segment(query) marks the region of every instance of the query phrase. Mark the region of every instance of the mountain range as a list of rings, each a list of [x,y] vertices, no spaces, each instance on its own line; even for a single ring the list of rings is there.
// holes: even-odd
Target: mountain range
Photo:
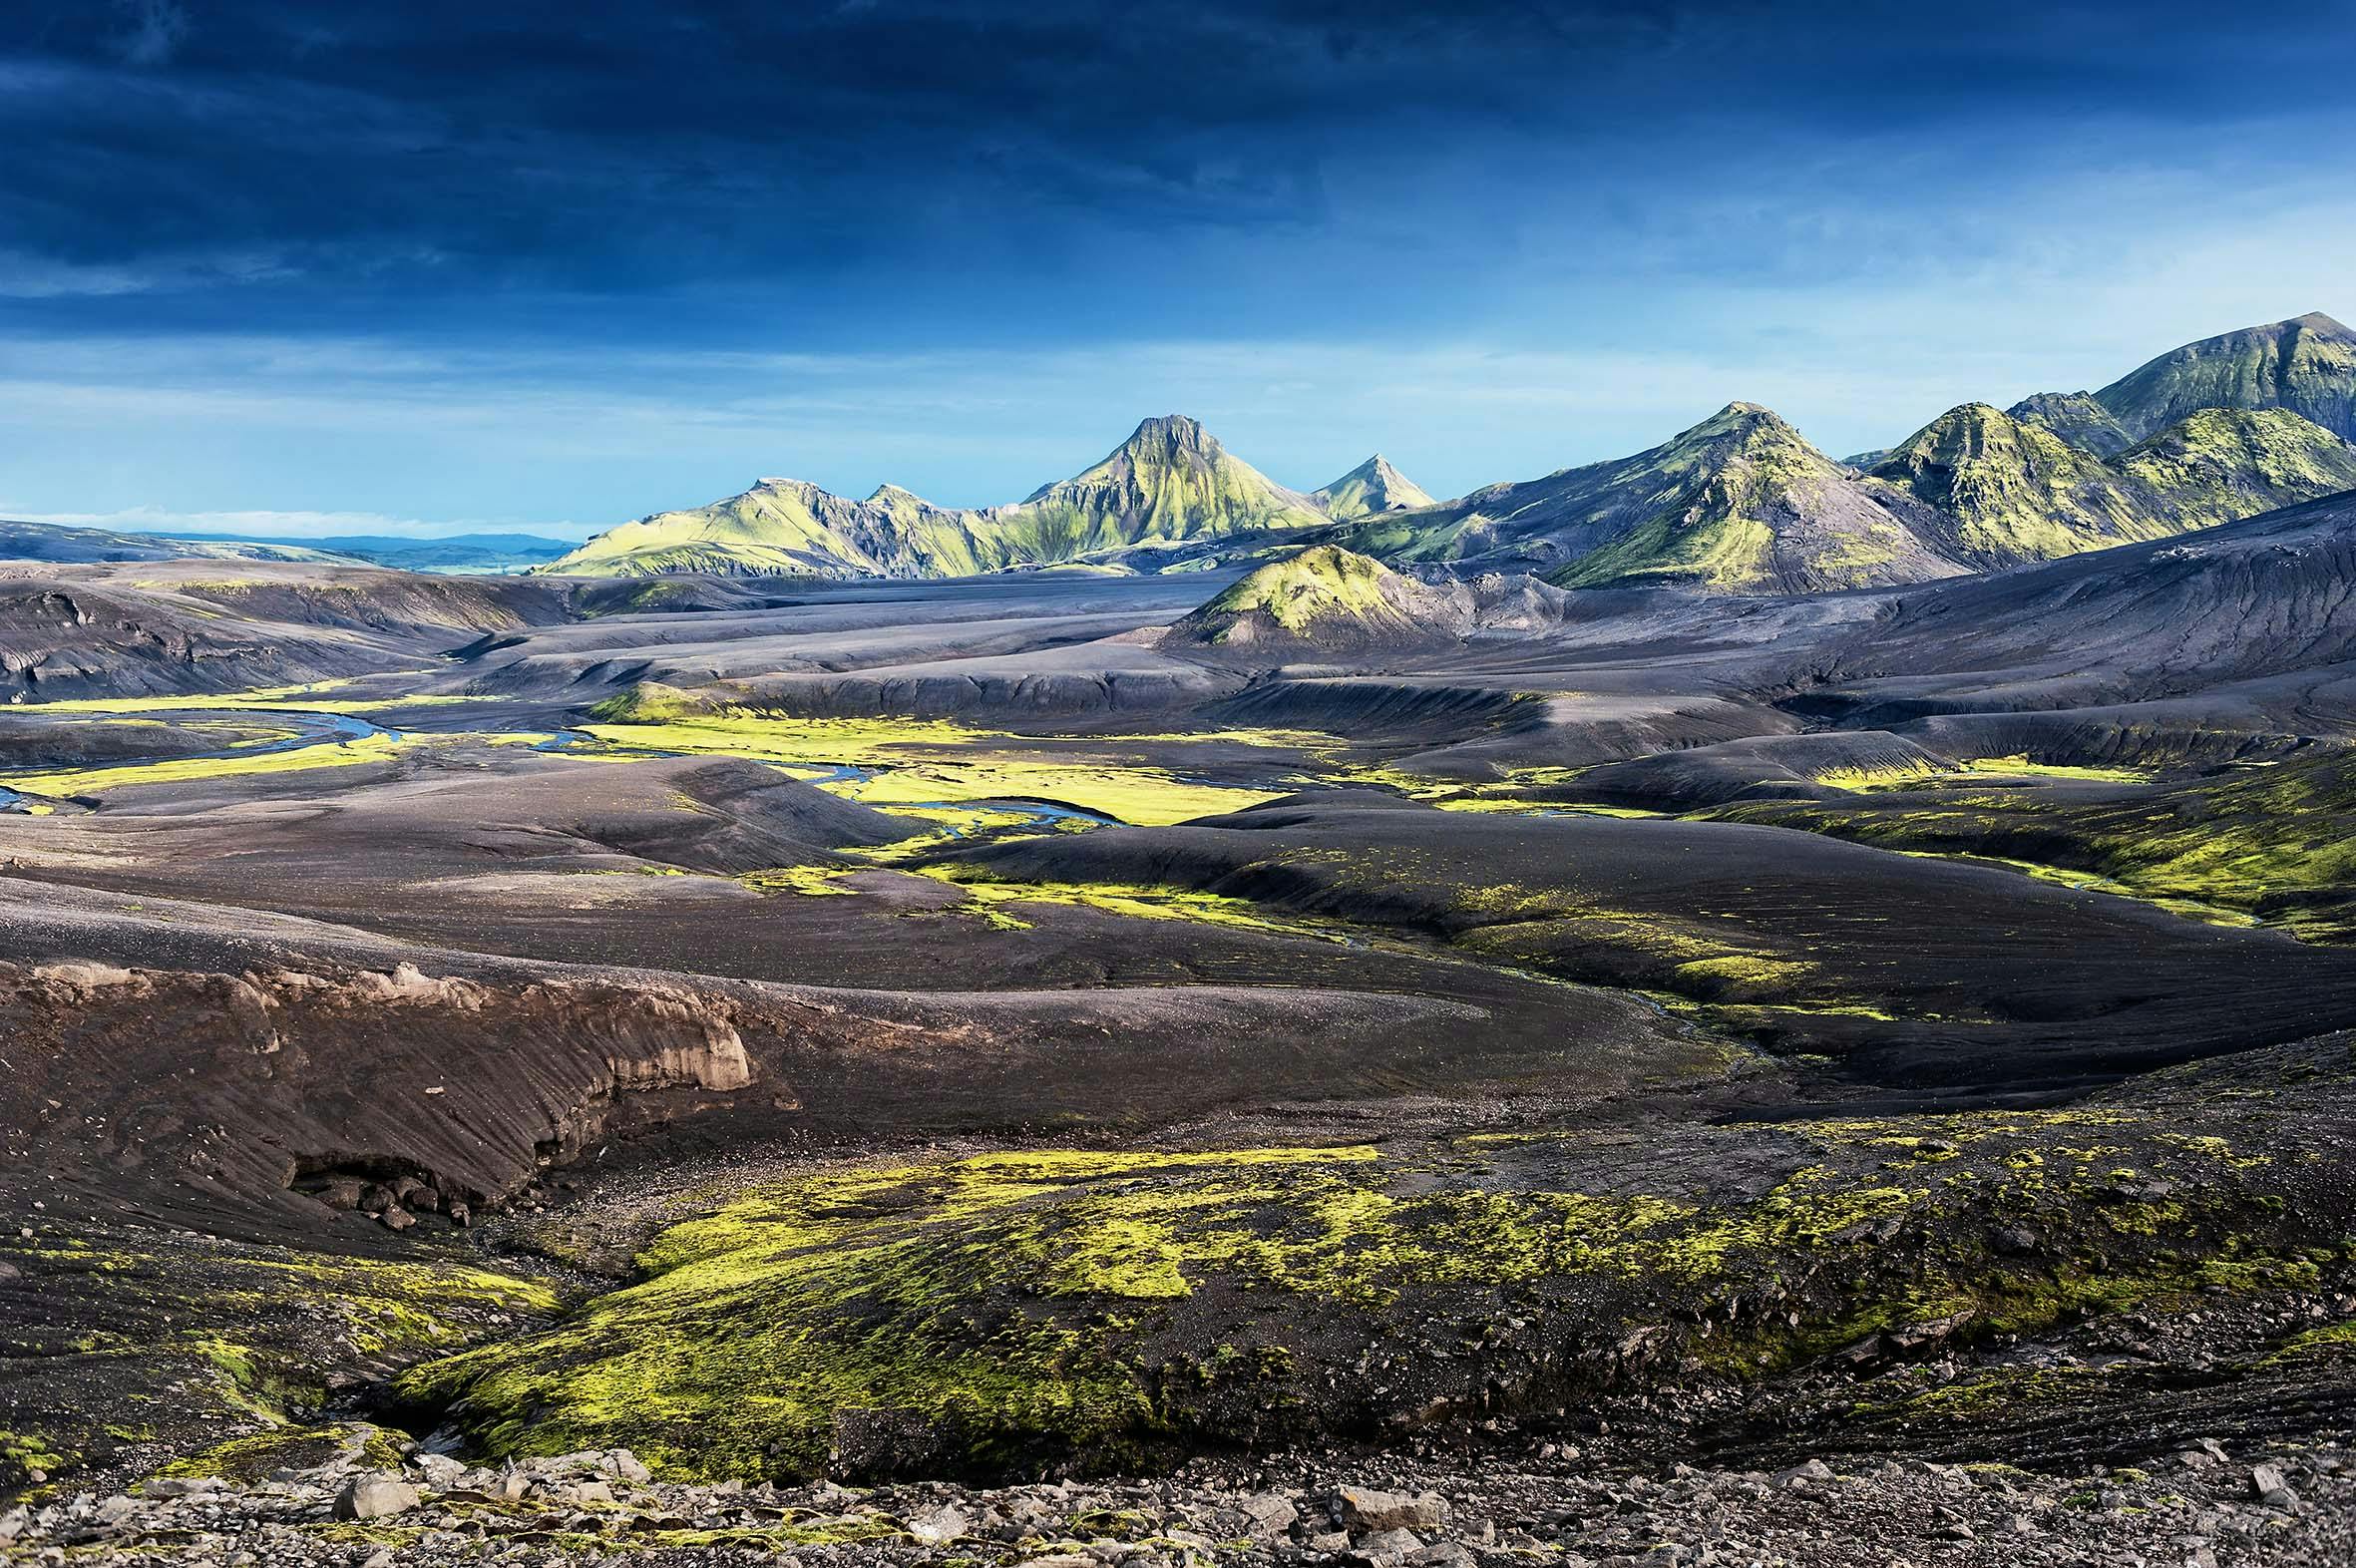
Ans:
[[[574,548],[570,543],[527,534],[466,534],[432,537],[357,535],[296,538],[196,533],[169,535],[115,531],[0,519],[0,560],[37,561],[54,564],[212,559],[235,559],[353,566],[371,565],[406,571],[459,574],[512,572],[560,557]]]
[[[358,536],[300,541],[131,535],[6,523],[0,553],[23,560],[102,561],[216,555],[357,562],[424,571],[529,571],[603,578],[698,574],[836,579],[960,577],[1026,569],[1148,574],[1248,564],[1307,545],[1331,544],[1395,565],[1535,573],[1564,588],[1684,587],[1729,593],[1810,592],[1921,582],[2183,533],[2356,487],[2356,333],[2326,315],[2308,314],[2179,346],[2094,392],[2042,393],[2002,409],[1976,402],[1951,409],[1893,447],[1833,461],[1767,408],[1739,401],[1650,451],[1436,500],[1378,454],[1312,492],[1286,488],[1229,451],[1197,421],[1177,414],[1147,420],[1096,465],[1007,505],[950,509],[888,483],[859,501],[781,477],[704,507],[658,513],[601,533],[579,547],[528,535],[463,535],[440,540]]]
[[[604,533],[542,570],[558,574],[640,576],[685,572],[755,575],[927,578],[1078,564],[1110,570],[1162,571],[1205,544],[1318,528],[1330,522],[1325,493],[1305,494],[1282,487],[1229,452],[1194,419],[1174,415],[1144,420],[1122,445],[1079,475],[1038,488],[1019,504],[972,510],[943,508],[889,484],[857,502],[794,479],[764,479],[751,490],[702,508],[657,514]],[[1330,487],[1361,512],[1396,485],[1400,494],[1422,496],[1377,457]]]
[[[1129,573],[1200,569],[1325,543],[1390,563],[1535,573],[1567,588],[1677,586],[1734,593],[1810,592],[1928,581],[2181,533],[2356,487],[2356,332],[2315,313],[2178,347],[2096,392],[2038,394],[2004,410],[1975,402],[1948,411],[1893,448],[1834,462],[1768,409],[1741,401],[1644,453],[1435,501],[1378,454],[1318,491],[1291,491],[1234,456],[1193,419],[1151,418],[1099,464],[1007,507],[944,509],[891,485],[855,502],[799,481],[769,480],[712,506],[655,515],[607,532],[539,571],[615,577],[697,572],[745,575],[932,577],[1043,568]]]
[[[183,539],[18,520],[0,520],[0,560],[65,563],[149,562],[182,559],[255,560],[338,565],[363,565],[357,558],[323,548],[323,543],[217,539]]]

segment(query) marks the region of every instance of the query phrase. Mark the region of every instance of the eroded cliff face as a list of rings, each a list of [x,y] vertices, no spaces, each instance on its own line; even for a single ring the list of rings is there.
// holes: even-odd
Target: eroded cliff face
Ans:
[[[244,1200],[294,1191],[334,1208],[368,1208],[399,1230],[421,1209],[463,1221],[479,1206],[502,1201],[548,1166],[571,1159],[607,1129],[618,1098],[665,1091],[722,1096],[751,1087],[757,1074],[727,999],[687,990],[561,979],[508,987],[398,965],[388,971],[268,969],[229,974],[127,968],[95,961],[0,966],[0,1030],[9,1040],[7,1140],[12,1159],[37,1160],[45,1143],[92,1142],[121,1177]]]

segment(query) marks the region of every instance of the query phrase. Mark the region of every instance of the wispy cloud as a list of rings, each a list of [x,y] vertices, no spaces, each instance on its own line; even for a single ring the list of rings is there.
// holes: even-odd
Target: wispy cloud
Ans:
[[[173,0],[118,0],[117,7],[124,20],[117,37],[117,46],[125,62],[136,67],[156,67],[169,63],[188,35],[191,22],[186,11]]]

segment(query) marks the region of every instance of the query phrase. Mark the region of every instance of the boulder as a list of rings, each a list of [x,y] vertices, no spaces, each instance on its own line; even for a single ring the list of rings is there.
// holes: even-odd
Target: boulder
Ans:
[[[421,1500],[420,1489],[394,1476],[378,1472],[354,1476],[334,1499],[333,1510],[336,1519],[355,1520],[395,1515],[417,1507]]]
[[[1370,1532],[1357,1540],[1356,1551],[1362,1556],[1376,1562],[1402,1562],[1424,1551],[1424,1541],[1411,1530],[1395,1528]]]
[[[1290,1530],[1300,1519],[1299,1508],[1289,1499],[1276,1493],[1239,1498],[1235,1506],[1251,1521],[1253,1535],[1263,1537],[1280,1535]]]
[[[1334,1510],[1337,1521],[1354,1533],[1438,1528],[1445,1518],[1446,1504],[1435,1492],[1412,1495],[1388,1493],[1366,1488],[1344,1486],[1336,1493]]]
[[[940,1545],[954,1540],[967,1532],[970,1522],[968,1516],[956,1506],[944,1504],[914,1510],[905,1515],[904,1522],[909,1534],[919,1541],[929,1545]]]

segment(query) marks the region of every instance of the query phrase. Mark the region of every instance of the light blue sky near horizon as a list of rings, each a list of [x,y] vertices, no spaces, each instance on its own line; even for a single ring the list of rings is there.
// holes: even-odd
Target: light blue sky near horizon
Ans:
[[[950,506],[1005,503],[1089,465],[1150,414],[1190,413],[1272,479],[1307,490],[1379,450],[1435,495],[1643,450],[1738,398],[1771,406],[1832,455],[1893,442],[1956,403],[2098,386],[2178,342],[2311,310],[2356,314],[2356,107],[2325,71],[2311,92],[2283,88],[2356,37],[2345,4],[2218,20],[2193,8],[2025,7],[2011,31],[1959,42],[1900,7],[1860,6],[1763,30],[1755,8],[1599,4],[1506,8],[1477,27],[1383,5],[1377,34],[1315,2],[1112,10],[1054,3],[997,20],[881,0],[741,40],[731,71],[803,94],[772,126],[674,102],[660,130],[613,129],[608,107],[658,89],[644,72],[715,59],[711,26],[640,35],[622,8],[555,8],[463,49],[475,12],[433,4],[400,13],[137,0],[84,35],[71,8],[0,46],[0,122],[38,156],[0,181],[0,513],[109,527],[286,534],[524,530],[573,538],[665,507],[698,505],[782,473],[856,496],[890,481]],[[1133,19],[1150,10],[1184,47],[1166,82],[1139,87]]]

